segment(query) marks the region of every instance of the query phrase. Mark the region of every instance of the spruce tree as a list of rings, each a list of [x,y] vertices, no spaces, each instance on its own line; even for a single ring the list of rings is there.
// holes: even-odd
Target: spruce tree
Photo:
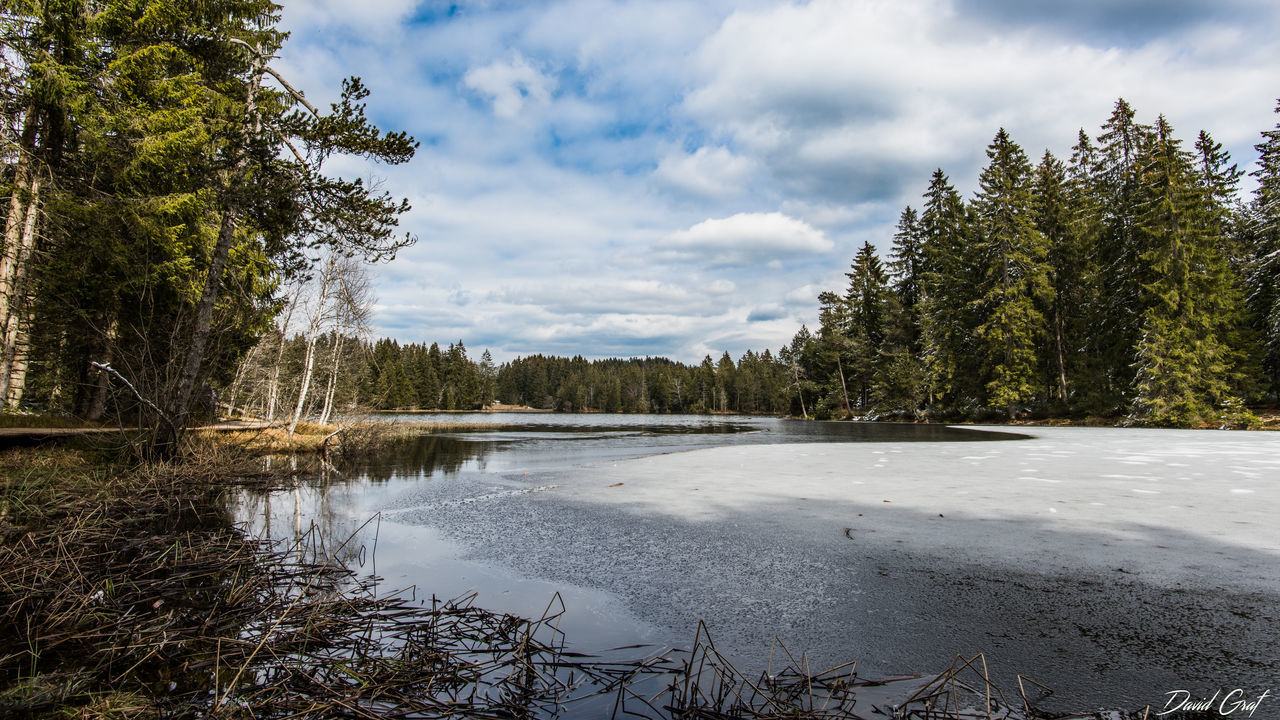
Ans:
[[[1045,332],[1045,321],[1042,311],[1051,296],[1046,260],[1048,243],[1035,225],[1031,166],[1023,150],[1001,128],[986,151],[990,162],[979,177],[980,188],[974,204],[978,224],[977,235],[981,256],[987,261],[982,301],[983,322],[976,330],[982,340],[981,353],[990,373],[985,388],[987,406],[1003,409],[1012,420],[1020,406],[1028,403],[1035,397],[1037,371],[1040,365],[1038,350]]]
[[[1231,160],[1229,152],[1206,131],[1201,130],[1194,145],[1194,164],[1198,181],[1209,197],[1212,212],[1204,220],[1212,226],[1205,229],[1219,238],[1220,251],[1230,264],[1235,275],[1243,276],[1246,261],[1243,240],[1242,218],[1245,212],[1239,197],[1239,182],[1245,173]]]
[[[1130,420],[1143,424],[1189,426],[1216,421],[1215,407],[1231,395],[1230,376],[1237,362],[1226,339],[1240,318],[1238,293],[1221,250],[1221,239],[1215,232],[1216,203],[1211,192],[1199,182],[1192,156],[1183,150],[1167,120],[1161,115],[1154,128],[1154,140],[1143,158],[1141,215],[1137,229],[1145,249],[1140,258],[1150,280],[1142,285],[1142,331],[1135,348],[1136,366]]]
[[[1070,400],[1069,378],[1075,375],[1067,369],[1076,361],[1080,333],[1075,317],[1088,298],[1083,291],[1082,279],[1084,255],[1073,226],[1066,167],[1047,150],[1035,171],[1033,190],[1035,227],[1045,239],[1047,267],[1051,289],[1047,314],[1048,352],[1044,353],[1044,367],[1051,387],[1055,388],[1058,401],[1066,407]]]
[[[909,351],[914,354],[919,352],[921,325],[920,312],[926,266],[924,251],[924,233],[916,210],[909,206],[902,211],[895,230],[893,247],[890,253],[889,273],[892,278],[892,288],[896,296],[900,317],[896,312],[894,318],[899,342],[905,343]]]
[[[891,293],[888,276],[872,245],[865,241],[852,262],[851,272],[845,274],[850,281],[844,297],[849,309],[849,327],[847,335],[851,341],[852,359],[847,375],[856,379],[859,406],[865,412],[872,404],[871,390],[880,378],[882,354],[888,328]]]
[[[969,235],[970,225],[968,213],[960,196],[939,168],[932,176],[920,217],[926,270],[922,279],[922,355],[930,404],[945,410],[958,410],[975,403],[980,390],[974,331],[976,327],[976,305],[978,298],[978,267]]]
[[[1136,113],[1125,100],[1119,98],[1099,137],[1092,175],[1092,187],[1098,196],[1101,227],[1097,245],[1097,274],[1100,306],[1095,314],[1094,332],[1098,335],[1098,357],[1103,374],[1096,379],[1102,398],[1110,407],[1101,408],[1107,413],[1120,410],[1132,383],[1134,360],[1133,350],[1138,339],[1142,318],[1141,292],[1147,282],[1140,256],[1144,250],[1138,231],[1141,178],[1140,159],[1151,144],[1151,129],[1135,121]]]
[[[1076,294],[1063,300],[1063,307],[1068,308],[1066,336],[1078,338],[1077,353],[1067,358],[1070,369],[1068,376],[1072,398],[1071,410],[1089,413],[1112,413],[1119,402],[1107,361],[1110,340],[1098,329],[1110,326],[1111,305],[1106,292],[1102,242],[1108,231],[1104,218],[1102,185],[1094,172],[1099,165],[1098,151],[1087,133],[1081,128],[1068,165],[1065,190],[1068,209],[1069,232],[1075,241],[1077,271],[1074,276],[1078,286]]]

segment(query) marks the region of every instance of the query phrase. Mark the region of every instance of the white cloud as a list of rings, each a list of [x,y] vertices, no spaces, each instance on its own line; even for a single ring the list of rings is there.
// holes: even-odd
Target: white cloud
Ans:
[[[718,295],[731,293],[738,288],[735,283],[729,280],[723,279],[718,279],[711,282],[707,287],[708,292]]]
[[[784,296],[784,299],[789,306],[797,306],[816,305],[818,295],[825,290],[829,288],[813,284],[806,284],[788,291]]]
[[[744,185],[752,170],[752,161],[748,158],[735,155],[724,147],[704,147],[691,154],[679,152],[669,154],[661,160],[654,174],[661,181],[678,190],[708,197],[721,197],[739,194],[746,189]]]
[[[294,0],[283,5],[284,23],[292,29],[335,28],[374,39],[385,40],[386,32],[398,30],[398,26],[410,15],[418,4],[418,0],[362,0],[358,3],[347,0]]]
[[[723,285],[716,283],[705,290],[697,286],[651,280],[617,279],[609,282],[589,281],[575,281],[552,284],[532,284],[519,288],[505,288],[491,295],[491,299],[507,303],[534,305],[555,314],[587,314],[701,316],[717,315],[725,311],[725,301],[713,296],[724,295]]]
[[[1002,125],[1036,158],[1045,147],[1065,155],[1081,125],[1093,130],[1104,121],[1116,97],[1124,96],[1148,120],[1163,111],[1186,138],[1204,126],[1235,151],[1249,148],[1273,99],[1278,47],[1275,39],[1246,38],[1244,28],[1205,25],[1128,49],[1090,44],[1081,39],[1048,36],[1040,27],[1004,28],[993,34],[990,25],[959,14],[948,0],[913,2],[818,0],[733,13],[696,53],[701,80],[685,97],[684,110],[760,163],[792,198],[899,203],[918,196],[933,168],[943,166],[965,190],[985,160],[983,149]]]
[[[512,59],[505,61],[497,60],[485,66],[469,69],[462,79],[465,86],[488,97],[492,102],[494,114],[502,118],[513,119],[519,116],[527,103],[540,106],[548,104],[555,86],[555,79],[544,74],[517,52]]]
[[[769,213],[741,213],[725,218],[704,220],[687,229],[672,233],[657,244],[658,249],[668,251],[676,259],[700,259],[716,266],[730,266],[782,260],[794,255],[826,252],[832,249],[833,244],[823,233],[804,222],[777,212]]]

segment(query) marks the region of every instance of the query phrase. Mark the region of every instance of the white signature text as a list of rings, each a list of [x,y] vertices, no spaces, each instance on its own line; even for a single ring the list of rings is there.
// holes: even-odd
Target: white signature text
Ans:
[[[1155,714],[1161,716],[1180,711],[1188,711],[1207,712],[1216,710],[1219,715],[1224,716],[1241,713],[1240,717],[1251,717],[1265,699],[1270,697],[1270,690],[1265,690],[1257,696],[1247,695],[1243,689],[1236,688],[1225,693],[1220,688],[1212,697],[1195,699],[1188,690],[1173,690],[1166,693],[1168,697],[1163,709]]]

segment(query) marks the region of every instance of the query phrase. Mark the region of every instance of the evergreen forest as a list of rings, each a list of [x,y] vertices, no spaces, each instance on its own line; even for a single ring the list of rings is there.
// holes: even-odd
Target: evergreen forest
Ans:
[[[1243,193],[1244,174],[1208,132],[1181,137],[1164,115],[1147,124],[1121,99],[1095,134],[1080,130],[1068,158],[1029,155],[1003,128],[994,133],[973,197],[962,197],[943,170],[936,170],[916,205],[905,207],[881,254],[867,242],[850,261],[847,286],[821,293],[818,325],[801,328],[787,346],[686,364],[659,358],[594,360],[534,355],[495,365],[487,350],[474,359],[461,340],[444,347],[370,338],[370,264],[388,261],[416,239],[398,226],[409,205],[373,184],[329,172],[342,155],[395,165],[412,159],[418,143],[404,133],[379,130],[365,117],[366,88],[358,78],[347,79],[330,107],[317,108],[271,64],[287,37],[276,28],[280,7],[265,0],[218,0],[208,3],[13,1],[0,12],[0,182],[4,232],[0,271],[0,395],[6,412],[45,412],[147,427],[153,454],[172,454],[187,427],[202,417],[236,411],[291,424],[360,409],[478,409],[495,403],[565,411],[772,413],[801,417],[924,420],[1100,417],[1147,426],[1248,425],[1251,406],[1276,403],[1280,373],[1280,125],[1260,133],[1258,166]]]
[[[284,309],[280,289],[345,260],[386,261],[415,239],[397,227],[409,204],[357,178],[343,178],[328,171],[333,159],[351,155],[394,165],[411,159],[418,143],[403,133],[380,131],[365,116],[366,89],[358,78],[347,79],[331,107],[318,109],[271,64],[287,35],[276,28],[280,7],[266,0],[216,0],[201,3],[67,0],[12,0],[0,9],[0,169],[4,230],[0,280],[0,398],[9,412],[27,409],[136,424],[148,431],[147,451],[157,457],[171,456],[194,419],[212,413],[216,388],[228,385],[241,361]]]

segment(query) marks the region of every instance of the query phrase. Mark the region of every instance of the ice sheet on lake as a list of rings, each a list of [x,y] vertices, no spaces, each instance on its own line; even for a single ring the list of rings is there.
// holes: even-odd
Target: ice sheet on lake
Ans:
[[[1280,484],[1271,462],[1280,448],[1280,434],[1093,428],[1018,428],[1034,436],[1032,440],[1002,444],[998,453],[973,454],[973,446],[949,443],[842,444],[726,447],[639,459],[581,473],[564,489],[578,499],[624,505],[638,513],[657,513],[706,523],[767,509],[773,514],[795,516],[801,501],[810,503],[805,512],[839,523],[851,524],[923,550],[960,543],[984,557],[1033,564],[1067,559],[1087,567],[1113,567],[1128,560],[1133,550],[1119,545],[1060,546],[1046,536],[980,527],[960,520],[996,519],[1010,529],[1020,520],[1053,522],[1043,530],[1080,531],[1100,536],[1129,537],[1136,531],[1148,539],[1140,569],[1151,581],[1176,582],[1209,572],[1217,582],[1235,582],[1237,574],[1277,581],[1280,555],[1270,567],[1258,567],[1255,556],[1224,556],[1197,551],[1194,542],[1166,543],[1159,538],[1168,532],[1189,539],[1200,537],[1264,553],[1280,553],[1280,533],[1274,532],[1280,512]],[[1275,479],[1241,488],[1240,475]],[[1057,455],[1059,460],[1029,469],[1025,462]],[[1142,462],[1142,475],[1123,471],[1124,463]],[[1135,479],[1158,483],[1159,490],[1132,486]],[[890,466],[880,462],[887,449],[898,456]],[[952,523],[927,522],[943,514]]]

